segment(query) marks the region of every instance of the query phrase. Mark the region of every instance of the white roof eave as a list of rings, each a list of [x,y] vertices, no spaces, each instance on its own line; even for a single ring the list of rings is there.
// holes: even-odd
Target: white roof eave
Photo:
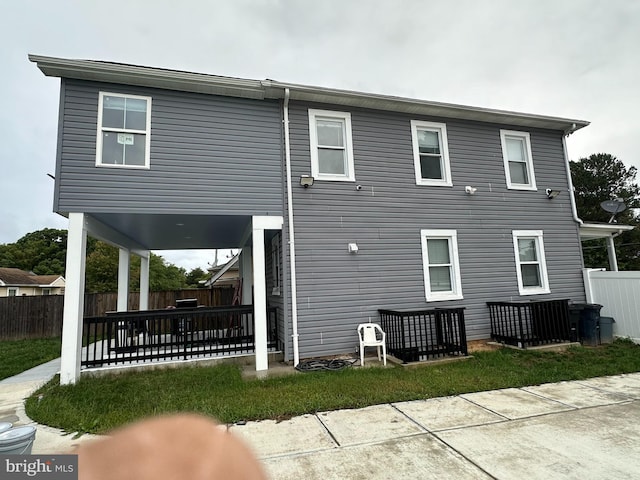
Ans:
[[[408,98],[279,82],[271,80],[253,80],[116,63],[87,60],[77,60],[33,55],[29,55],[29,60],[37,64],[38,68],[47,76],[132,85],[218,95],[258,99],[282,99],[287,88],[290,92],[290,98],[294,100],[390,111],[420,115],[461,119],[518,126],[558,130],[569,133],[587,126],[589,122],[581,120],[522,113],[477,107],[427,101]]]
[[[595,223],[586,223],[586,222],[579,226],[581,240],[588,240],[604,238],[613,236],[617,236],[627,231],[633,230],[635,227],[631,225]]]

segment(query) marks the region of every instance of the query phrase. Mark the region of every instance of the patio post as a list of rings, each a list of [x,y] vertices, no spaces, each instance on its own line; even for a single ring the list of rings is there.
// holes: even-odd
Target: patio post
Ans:
[[[239,262],[240,273],[242,280],[242,305],[251,305],[253,301],[252,298],[253,281],[252,262],[252,251],[251,247],[243,246]]]
[[[611,235],[607,237],[607,246],[608,258],[611,271],[618,271],[618,266],[617,261],[614,241],[614,237]]]
[[[256,226],[254,221],[252,234],[253,244],[252,252],[253,264],[253,274],[254,283],[253,287],[254,299],[254,315],[255,357],[256,369],[257,372],[268,370],[267,330],[266,293],[265,262],[264,229]]]
[[[149,259],[150,253],[146,251],[146,255],[140,255],[141,260],[140,273],[140,286],[139,307],[140,311],[149,309]]]
[[[82,347],[82,334],[84,307],[85,270],[86,245],[87,233],[85,225],[85,214],[72,212],[68,215],[69,223],[67,245],[67,252],[65,276],[66,282],[63,317],[60,382],[63,385],[76,383],[80,376],[80,367]]]
[[[254,327],[256,371],[260,372],[268,370],[267,307],[266,271],[265,252],[265,230],[282,230],[283,218],[280,216],[252,216],[252,265],[253,277]]]
[[[128,309],[129,276],[130,254],[130,250],[120,247],[119,252],[118,279],[117,304],[117,312],[126,312]]]

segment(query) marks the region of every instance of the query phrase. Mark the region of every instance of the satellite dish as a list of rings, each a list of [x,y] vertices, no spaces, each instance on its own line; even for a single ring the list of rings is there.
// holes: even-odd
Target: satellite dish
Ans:
[[[612,223],[614,219],[617,214],[622,212],[627,208],[624,202],[620,198],[616,198],[618,199],[604,201],[600,203],[601,208],[607,212],[612,214],[611,218],[609,219],[609,223]]]

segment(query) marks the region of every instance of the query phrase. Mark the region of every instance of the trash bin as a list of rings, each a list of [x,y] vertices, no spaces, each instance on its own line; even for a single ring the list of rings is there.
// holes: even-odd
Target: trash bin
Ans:
[[[600,317],[599,321],[600,329],[599,328],[600,336],[600,343],[604,344],[613,343],[613,324],[616,321],[611,317]]]
[[[33,443],[36,435],[36,428],[32,426],[23,426],[21,427],[10,428],[0,434],[0,454],[5,455],[30,455],[32,450]]]
[[[578,331],[580,340],[583,345],[592,346],[597,346],[599,343],[599,330],[600,310],[602,309],[602,305],[597,304],[575,303],[570,306],[571,316],[572,320],[578,316]]]
[[[12,423],[6,422],[0,422],[0,433],[2,433],[11,428],[12,428]]]

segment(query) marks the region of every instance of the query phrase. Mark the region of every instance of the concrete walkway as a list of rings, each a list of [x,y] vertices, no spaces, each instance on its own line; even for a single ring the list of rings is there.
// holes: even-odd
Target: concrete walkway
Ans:
[[[229,430],[245,439],[262,461],[272,478],[313,480],[346,479],[420,479],[424,478],[461,479],[640,479],[640,373],[529,387],[475,393],[456,396],[373,406],[355,410],[342,410],[295,417],[285,421],[263,421],[231,426]],[[54,361],[0,382],[0,420],[23,424],[32,422],[24,413],[23,398],[53,375],[59,366]],[[39,425],[33,453],[66,453],[78,442],[90,440],[90,435],[75,440],[55,429]]]

